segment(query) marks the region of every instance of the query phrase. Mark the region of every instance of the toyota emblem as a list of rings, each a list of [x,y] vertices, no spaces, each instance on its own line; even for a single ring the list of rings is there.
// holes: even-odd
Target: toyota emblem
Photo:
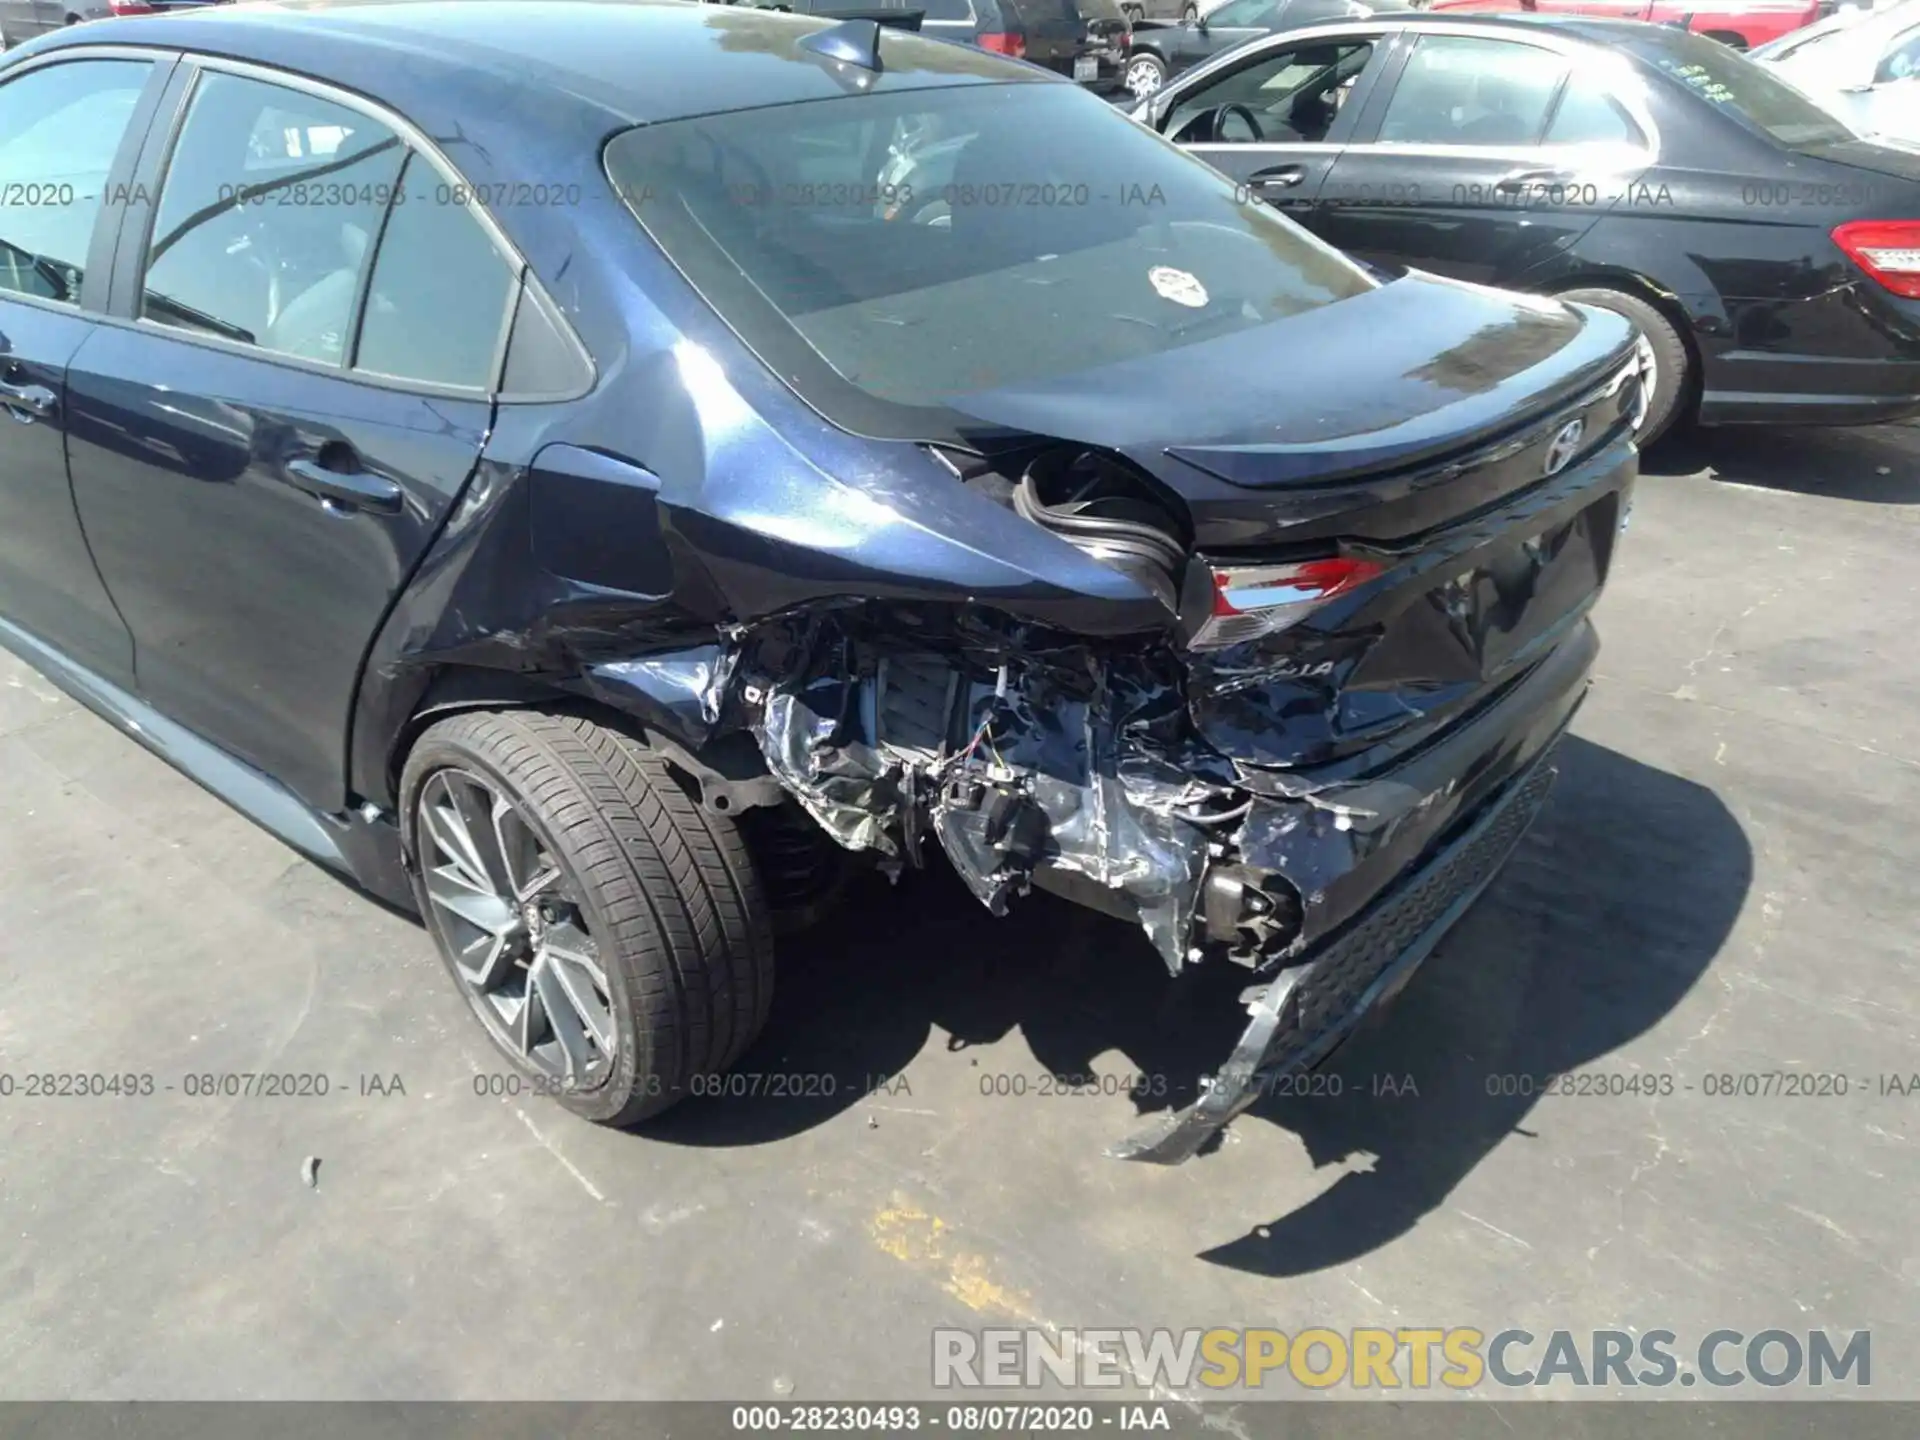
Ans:
[[[1584,420],[1576,419],[1566,424],[1555,434],[1546,451],[1543,474],[1549,477],[1557,474],[1567,466],[1578,451],[1584,432]]]

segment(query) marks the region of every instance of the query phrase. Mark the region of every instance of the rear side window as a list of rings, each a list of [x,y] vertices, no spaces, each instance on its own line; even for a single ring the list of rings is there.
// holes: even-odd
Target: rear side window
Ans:
[[[506,321],[508,298],[516,277],[472,211],[459,201],[465,190],[445,185],[432,167],[416,157],[408,162],[403,200],[390,214],[372,273],[354,366],[357,370],[440,385],[483,388],[492,384]]]
[[[394,132],[365,115],[278,85],[209,72],[198,83],[161,188],[146,264],[142,314],[150,321],[252,344],[273,352],[328,364],[344,364],[363,277],[406,154]]]
[[[1598,77],[1577,72],[1570,79],[1546,133],[1545,143],[1557,145],[1645,145],[1640,131]]]
[[[967,426],[952,402],[969,393],[1050,382],[1261,327],[1374,288],[1367,273],[1152,132],[1075,86],[1019,83],[850,96],[650,125],[615,137],[605,155],[610,177],[642,225],[734,331],[808,402],[843,428],[879,437],[958,440]],[[817,166],[836,156],[831,180]]]
[[[1570,67],[1554,52],[1517,42],[1452,36],[1424,36],[1411,55],[1381,124],[1379,143],[1467,146],[1523,146],[1537,143],[1544,128],[1548,110]]]
[[[1662,74],[1669,83],[1684,88],[1701,101],[1753,131],[1785,147],[1843,142],[1855,137],[1851,128],[1767,70],[1715,41],[1662,26],[1623,27],[1620,44]]]
[[[155,323],[254,345],[266,352],[438,387],[489,388],[495,379],[518,274],[468,203],[468,187],[451,184],[380,121],[317,96],[249,78],[209,71],[201,76],[164,178],[147,255],[142,316]]]
[[[0,212],[0,291],[77,303],[91,237],[104,199],[106,179],[151,66],[143,61],[99,60],[53,64],[33,70],[0,86]]]

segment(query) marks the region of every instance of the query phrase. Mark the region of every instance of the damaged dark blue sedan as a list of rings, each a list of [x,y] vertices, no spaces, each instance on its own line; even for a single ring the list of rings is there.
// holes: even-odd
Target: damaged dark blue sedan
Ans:
[[[502,1053],[581,1116],[636,1122],[735,1062],[768,1013],[776,934],[818,913],[853,855],[898,875],[942,858],[996,914],[1037,886],[1137,922],[1168,967],[1245,966],[1249,1028],[1199,1101],[1120,1151],[1160,1162],[1187,1157],[1271,1079],[1317,1062],[1412,969],[1494,875],[1540,804],[1596,650],[1589,619],[1626,513],[1645,387],[1628,324],[1606,313],[1353,263],[1098,99],[1024,64],[875,24],[676,3],[400,1],[114,20],[30,42],[0,72],[0,640],[297,849],[424,918],[456,982]]]

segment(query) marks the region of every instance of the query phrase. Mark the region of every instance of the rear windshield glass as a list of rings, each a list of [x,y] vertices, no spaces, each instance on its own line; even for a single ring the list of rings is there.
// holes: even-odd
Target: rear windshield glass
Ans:
[[[898,439],[962,439],[965,423],[950,405],[961,395],[1046,380],[1208,341],[1358,294],[1376,285],[1358,266],[1236,190],[1231,182],[1076,86],[1041,82],[913,90],[768,107],[648,126],[616,137],[605,154],[610,179],[644,227],[720,315],[768,365],[832,422],[862,434]]]
[[[1750,128],[1787,147],[1844,141],[1855,137],[1844,123],[1760,66],[1722,44],[1697,35],[1655,27],[1638,27],[1627,45],[1655,68]]]

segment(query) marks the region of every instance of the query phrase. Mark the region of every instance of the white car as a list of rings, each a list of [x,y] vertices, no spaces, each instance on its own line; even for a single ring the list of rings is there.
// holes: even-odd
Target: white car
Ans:
[[[1769,67],[1865,135],[1920,145],[1920,0],[1907,0],[1889,7],[1867,11],[1846,10],[1752,51],[1750,58]]]

